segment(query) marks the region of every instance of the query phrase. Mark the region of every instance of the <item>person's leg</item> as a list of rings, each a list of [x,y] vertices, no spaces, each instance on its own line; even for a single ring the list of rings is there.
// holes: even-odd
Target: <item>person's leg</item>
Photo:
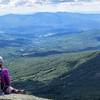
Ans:
[[[12,90],[12,88],[10,86],[8,87],[5,86],[3,92],[4,90],[4,94],[10,94]]]
[[[20,90],[12,87],[13,86],[10,86],[6,89],[6,93],[10,94],[11,93],[21,94],[25,94],[25,91],[24,90]]]

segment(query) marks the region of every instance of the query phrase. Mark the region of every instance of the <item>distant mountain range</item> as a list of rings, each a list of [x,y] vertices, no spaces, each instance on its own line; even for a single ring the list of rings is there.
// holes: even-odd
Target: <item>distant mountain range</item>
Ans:
[[[100,28],[100,14],[86,14],[70,13],[61,12],[55,13],[50,13],[44,12],[46,13],[38,13],[30,15],[15,15],[11,14],[3,16],[0,16],[0,32],[9,33],[22,33],[27,34],[31,33],[34,34],[39,33],[43,34],[42,33],[52,32],[63,33],[61,32],[68,33],[73,33],[82,31],[93,30],[99,30]]]

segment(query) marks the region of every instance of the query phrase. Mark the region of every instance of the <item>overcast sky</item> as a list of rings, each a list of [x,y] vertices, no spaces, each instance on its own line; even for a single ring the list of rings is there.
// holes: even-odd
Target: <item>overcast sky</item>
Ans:
[[[0,12],[1,16],[3,14],[15,13],[13,14],[28,14],[38,12],[56,12],[60,11],[65,12],[63,11],[68,12],[73,12],[88,13],[100,13],[100,0],[0,0]]]

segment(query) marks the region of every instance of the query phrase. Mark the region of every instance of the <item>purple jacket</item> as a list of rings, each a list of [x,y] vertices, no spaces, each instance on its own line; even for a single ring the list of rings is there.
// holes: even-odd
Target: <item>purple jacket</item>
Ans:
[[[2,81],[4,82],[5,86],[10,86],[11,85],[11,81],[9,73],[9,70],[8,69],[4,67],[2,70]]]

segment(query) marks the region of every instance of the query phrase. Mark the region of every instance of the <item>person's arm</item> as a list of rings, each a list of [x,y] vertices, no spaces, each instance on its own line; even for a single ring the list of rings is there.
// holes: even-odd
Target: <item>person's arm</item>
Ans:
[[[11,84],[9,72],[10,71],[6,68],[4,68],[3,73],[4,81],[6,86],[10,86]]]

